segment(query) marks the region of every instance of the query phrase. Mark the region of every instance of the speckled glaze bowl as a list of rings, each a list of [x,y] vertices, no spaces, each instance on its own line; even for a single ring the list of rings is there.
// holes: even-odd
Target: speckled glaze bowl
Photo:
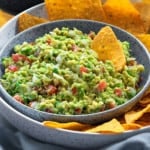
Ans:
[[[118,116],[124,113],[130,109],[136,104],[143,94],[144,92],[147,88],[149,84],[150,79],[150,59],[146,49],[145,48],[137,39],[130,34],[114,26],[110,25],[117,36],[121,41],[129,41],[131,45],[132,52],[131,55],[132,55],[136,58],[138,62],[144,65],[145,69],[145,71],[141,74],[143,80],[141,81],[140,85],[141,91],[135,96],[127,102],[126,103],[116,107],[112,109],[101,112],[89,114],[77,115],[63,115],[44,112],[36,110],[33,109],[18,102],[11,97],[5,90],[2,86],[1,84],[0,89],[0,90],[3,96],[6,101],[7,102],[15,108],[24,114],[36,120],[41,121],[48,120],[52,120],[61,122],[76,121],[93,124],[105,121]],[[85,33],[90,33],[88,32],[93,31],[98,32],[100,28],[101,28],[109,24],[107,24],[94,21],[84,20],[64,20],[60,21],[57,21],[44,24],[31,28],[17,35],[12,39],[1,49],[0,58],[2,58],[10,55],[14,46],[25,41],[31,42],[38,37],[39,37],[52,30],[57,27],[59,28],[63,27],[67,27],[71,28],[75,27],[79,29]],[[3,73],[3,67],[1,67],[0,73],[1,77]]]

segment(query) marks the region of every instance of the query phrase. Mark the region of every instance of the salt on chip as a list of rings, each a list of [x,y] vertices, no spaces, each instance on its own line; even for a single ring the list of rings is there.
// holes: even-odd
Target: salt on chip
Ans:
[[[123,127],[117,119],[112,119],[112,120],[102,124],[90,129],[89,129],[84,132],[93,133],[121,133],[125,131]]]
[[[25,13],[23,13],[23,14],[19,16],[18,21],[18,31],[20,32],[25,30],[33,26],[44,23],[45,23],[49,21],[47,20],[46,19],[35,16]]]
[[[126,123],[133,123],[137,120],[141,118],[145,113],[150,112],[150,104],[148,105],[143,109],[138,111],[130,111],[125,114],[125,119]]]
[[[126,123],[121,125],[123,126],[125,130],[136,130],[141,128],[143,127],[139,124],[135,123]]]
[[[144,24],[143,20],[141,18],[140,14],[136,8],[133,5],[130,0],[119,0],[121,1],[115,0],[108,0],[103,4],[104,11],[106,15],[107,22],[113,24],[129,31],[129,32],[136,33],[145,33]]]
[[[135,8],[140,12],[141,17],[144,22],[145,31],[148,32],[150,29],[150,2],[149,4],[144,2],[138,2],[134,4]]]
[[[107,60],[111,60],[113,63],[116,70],[119,71],[123,69],[126,63],[125,55],[124,54],[123,49],[115,34],[111,28],[112,27],[106,26],[102,28],[95,37],[93,41],[92,40],[91,48],[97,52],[100,60],[104,61]]]
[[[52,121],[44,121],[43,124],[44,126],[54,128],[58,128],[71,130],[75,130],[79,131],[89,129],[91,126],[92,125],[84,124],[76,122],[61,123]]]
[[[135,34],[136,37],[145,45],[149,52],[150,52],[150,34]]]
[[[61,0],[45,0],[45,4],[48,15],[50,20],[68,19],[74,19],[72,18],[81,19],[89,19],[93,20],[104,21],[106,17],[105,16],[102,6],[101,0],[66,0],[65,1]]]

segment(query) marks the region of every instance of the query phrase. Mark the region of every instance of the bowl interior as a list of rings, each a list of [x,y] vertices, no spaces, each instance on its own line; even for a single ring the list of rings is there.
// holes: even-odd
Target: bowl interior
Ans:
[[[94,31],[97,33],[100,29],[108,24],[103,23],[94,21],[82,20],[64,20],[60,21],[57,21],[49,23],[42,24],[27,30],[17,35],[6,44],[2,49],[0,55],[0,59],[1,59],[10,55],[13,53],[13,47],[17,44],[23,43],[24,41],[31,42],[35,40],[36,38],[41,36],[57,27],[59,28],[64,27],[74,28],[75,27],[85,33],[89,33],[90,31]],[[110,110],[102,112],[102,117],[101,121],[107,120],[112,117],[120,114],[124,112],[125,112],[125,110],[121,110],[126,107],[126,111],[128,110],[133,106],[142,95],[147,88],[148,88],[149,82],[150,69],[149,68],[150,64],[150,60],[149,55],[146,49],[143,45],[143,44],[130,34],[125,31],[118,28],[114,26],[110,25],[115,33],[117,37],[120,41],[128,41],[130,44],[132,50],[130,55],[134,56],[139,63],[144,65],[145,69],[145,71],[141,74],[142,80],[139,85],[141,89],[141,90],[137,95],[128,102],[128,105],[124,104],[122,106],[118,106],[121,108],[117,111]],[[22,106],[24,107],[23,114],[28,109],[29,109],[33,112],[28,112],[27,115],[31,115],[34,119],[39,120],[44,120],[49,118],[49,114],[44,112],[39,113],[36,117],[34,111],[30,108],[25,107],[27,106]],[[10,95],[4,90],[2,86],[0,86],[0,90],[4,95],[6,100],[6,102],[8,98],[10,103],[15,100],[10,100]],[[19,107],[23,104],[21,104],[17,102],[13,102],[13,104],[13,106],[18,108],[18,109],[22,110],[23,109]],[[0,61],[1,68],[0,66],[0,76],[2,76],[4,69]],[[71,116],[71,118],[74,117],[78,122],[78,118],[77,120],[78,114],[77,116]],[[114,112],[110,115],[107,115],[107,112]],[[54,118],[58,115],[53,114]],[[88,118],[91,115],[87,116],[87,120],[88,122]],[[80,117],[79,121],[84,118]],[[97,118],[94,117],[95,123]],[[50,119],[54,120],[50,115]],[[131,103],[132,99],[133,99],[132,105]],[[43,116],[46,114],[46,118]],[[83,115],[78,115],[80,116],[82,116]],[[40,111],[35,111],[38,112]],[[106,113],[106,118],[105,116]],[[40,114],[40,119],[39,117]]]

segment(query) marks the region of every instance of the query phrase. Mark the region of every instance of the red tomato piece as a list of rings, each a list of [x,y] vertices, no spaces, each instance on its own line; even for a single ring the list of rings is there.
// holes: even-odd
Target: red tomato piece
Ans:
[[[47,93],[50,95],[57,93],[57,88],[55,86],[51,85],[49,85],[47,89]]]
[[[8,68],[11,72],[15,72],[18,71],[18,67],[15,65],[12,65],[8,66]]]
[[[100,81],[97,88],[99,92],[103,92],[107,87],[107,85],[106,81]]]
[[[17,94],[13,97],[13,98],[19,102],[22,103],[24,103],[22,98]]]
[[[80,73],[87,73],[88,71],[88,69],[86,67],[82,66],[80,68]]]
[[[75,95],[77,92],[77,88],[75,87],[73,87],[72,90],[73,95]]]
[[[51,43],[51,39],[47,39],[46,42],[49,46]]]
[[[114,91],[114,93],[118,96],[122,96],[122,89],[118,88],[117,87]]]
[[[111,109],[115,107],[116,107],[116,103],[112,101],[108,103],[107,102],[106,107],[107,109]]]
[[[27,56],[20,54],[12,54],[12,60],[15,62],[22,61],[26,61],[30,62],[30,60]]]
[[[75,111],[76,116],[77,115],[81,114],[82,110],[81,108],[76,108]]]

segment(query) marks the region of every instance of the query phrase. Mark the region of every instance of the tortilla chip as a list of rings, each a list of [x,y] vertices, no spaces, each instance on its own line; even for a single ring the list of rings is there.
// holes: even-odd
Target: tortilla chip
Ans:
[[[78,123],[79,122],[74,122],[62,123],[51,121],[44,121],[43,124],[44,126],[54,128],[58,128],[71,130],[75,130],[79,131],[88,129],[92,126],[91,125]]]
[[[85,132],[94,133],[121,133],[125,131],[123,127],[118,120],[114,119],[112,119],[112,120],[102,124],[103,125],[99,125],[91,129],[86,130]]]
[[[48,20],[46,20],[46,19],[35,16],[25,13],[21,15],[20,15],[18,19],[18,31],[20,32],[25,30],[33,26],[44,23],[48,22]]]
[[[134,4],[134,5],[136,9],[140,12],[141,17],[144,22],[145,31],[148,32],[150,29],[150,3],[148,4],[149,3],[139,2],[137,3]]]
[[[98,53],[99,59],[104,61],[107,60],[111,60],[114,64],[116,70],[118,71],[122,70],[126,63],[125,55],[124,54],[123,49],[115,34],[112,29],[108,26],[104,27],[103,27],[95,37],[93,41],[92,42],[91,46],[93,50],[94,50]]]
[[[144,94],[143,97],[148,96],[149,95],[150,97],[150,88],[148,88]]]
[[[135,123],[127,123],[129,124],[125,123],[127,124],[122,124],[122,126],[123,126],[125,130],[136,130],[141,128],[143,127],[139,124]]]
[[[68,19],[74,19],[72,18],[81,19],[88,19],[101,21],[105,20],[105,15],[103,10],[101,1],[99,0],[87,0],[85,3],[85,0],[64,0],[66,1],[58,0],[45,0],[46,9],[48,13],[49,19],[51,20]]]
[[[135,34],[136,37],[145,45],[149,52],[150,52],[150,34]]]
[[[150,126],[150,113],[146,113],[138,120],[134,122],[138,124],[139,124],[143,126]]]
[[[131,0],[119,0],[121,1],[115,0],[108,0],[104,3],[103,8],[106,15],[107,22],[113,24],[129,31],[129,32],[136,33],[145,33],[144,24],[144,23],[141,18],[140,14],[133,5],[130,1]]]
[[[148,105],[143,109],[138,111],[131,111],[125,114],[125,119],[126,123],[133,123],[137,120],[141,118],[145,113],[150,112],[150,104]]]
[[[139,102],[140,105],[142,106],[146,106],[146,105],[150,104],[150,97],[148,96],[146,96],[142,98]]]
[[[146,3],[150,3],[150,0],[141,0]]]
[[[1,10],[0,11],[0,27],[4,25],[7,21],[13,17],[13,16]]]

